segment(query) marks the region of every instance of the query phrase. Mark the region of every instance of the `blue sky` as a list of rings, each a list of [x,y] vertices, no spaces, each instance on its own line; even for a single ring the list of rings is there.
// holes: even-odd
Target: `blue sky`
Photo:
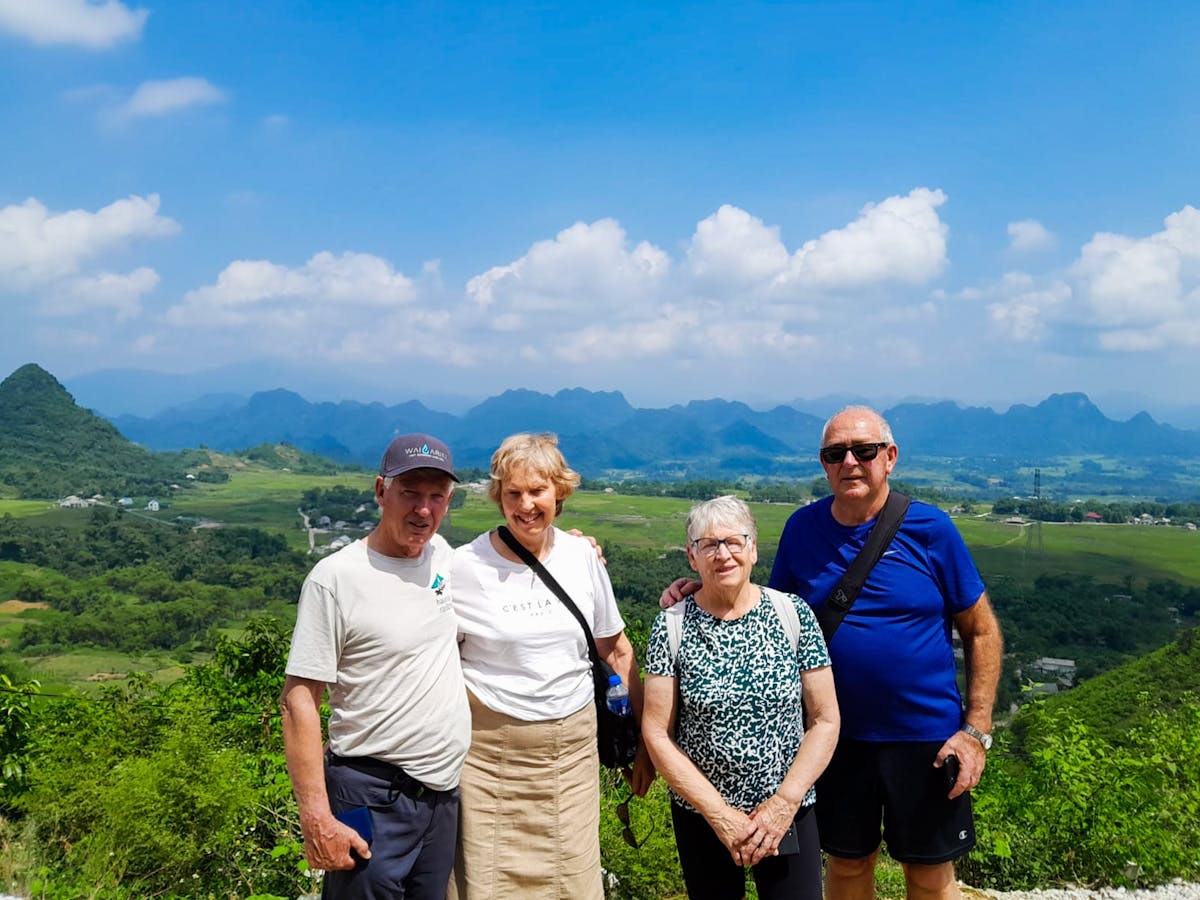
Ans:
[[[0,370],[34,360],[65,381],[110,368],[193,374],[200,389],[290,387],[314,399],[481,398],[505,388],[619,390],[642,407],[719,396],[762,404],[849,393],[882,403],[910,395],[1000,406],[1082,389],[1114,415],[1145,408],[1166,420],[1199,403],[1200,352],[1200,6],[1194,3],[916,4],[527,4],[300,2],[0,0],[0,295],[5,321]]]

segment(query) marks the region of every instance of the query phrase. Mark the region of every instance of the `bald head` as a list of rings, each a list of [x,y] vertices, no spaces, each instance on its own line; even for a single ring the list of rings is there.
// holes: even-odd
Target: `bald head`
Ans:
[[[837,412],[825,425],[821,448],[821,462],[834,496],[831,514],[843,525],[857,525],[874,518],[882,507],[888,495],[888,478],[898,458],[898,449],[893,441],[890,427],[879,413],[865,406],[851,406]]]
[[[826,422],[823,428],[821,445],[826,447],[831,431],[837,427],[850,425],[855,431],[865,428],[874,429],[878,436],[876,440],[890,444],[894,444],[893,434],[889,424],[881,415],[870,407],[858,405],[853,405],[842,408],[831,416]]]

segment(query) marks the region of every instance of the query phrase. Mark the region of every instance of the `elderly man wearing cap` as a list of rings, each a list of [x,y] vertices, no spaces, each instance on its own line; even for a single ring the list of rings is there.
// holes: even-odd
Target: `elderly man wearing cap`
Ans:
[[[456,480],[449,450],[442,442],[421,433],[397,437],[385,451],[374,490],[381,521],[369,535],[316,563],[302,587],[281,702],[287,763],[298,805],[306,856],[311,867],[326,870],[322,898],[444,898],[454,857],[458,815],[458,782],[470,739],[471,721],[456,642],[456,620],[447,584],[453,552],[437,530],[446,512]],[[322,748],[320,702],[328,689],[330,710],[328,750]]]

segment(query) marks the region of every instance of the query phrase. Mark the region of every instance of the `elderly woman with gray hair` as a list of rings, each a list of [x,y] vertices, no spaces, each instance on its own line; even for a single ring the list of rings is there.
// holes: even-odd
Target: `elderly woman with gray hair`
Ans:
[[[814,783],[827,764],[836,744],[840,721],[827,649],[810,608],[801,599],[752,584],[750,576],[757,557],[755,521],[746,503],[728,495],[694,506],[687,519],[687,559],[703,582],[699,591],[655,620],[648,643],[642,728],[652,760],[670,786],[673,829],[689,898],[734,899],[745,896],[745,867],[750,865],[761,900],[821,897],[821,864],[813,805]]]

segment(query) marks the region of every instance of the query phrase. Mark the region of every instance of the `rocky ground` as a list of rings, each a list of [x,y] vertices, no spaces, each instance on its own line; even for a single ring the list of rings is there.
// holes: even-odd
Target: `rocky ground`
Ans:
[[[1128,889],[1121,887],[1058,889],[1042,889],[1008,892],[981,890],[963,887],[964,897],[973,900],[985,900],[990,897],[999,900],[1200,900],[1200,884],[1183,882],[1178,880],[1154,888],[1144,889]]]

